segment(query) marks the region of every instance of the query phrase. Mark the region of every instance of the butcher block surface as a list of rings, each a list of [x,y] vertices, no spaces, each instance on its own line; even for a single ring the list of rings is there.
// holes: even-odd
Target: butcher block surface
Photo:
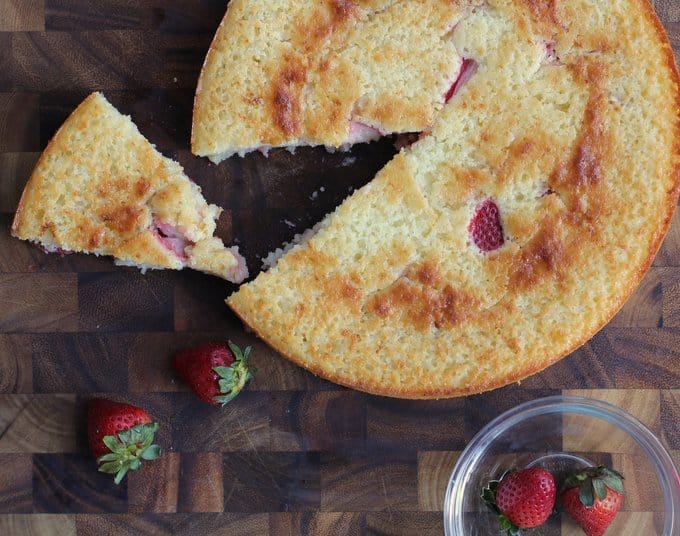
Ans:
[[[102,91],[164,155],[179,160],[210,202],[224,207],[217,233],[228,244],[239,244],[253,275],[260,270],[262,257],[330,212],[354,189],[366,183],[395,153],[391,139],[357,147],[346,153],[306,148],[230,159],[217,166],[189,154],[189,142],[193,96],[202,61],[227,5],[224,0],[103,0],[0,0],[0,534],[117,535],[157,534],[292,535],[302,534],[441,535],[444,490],[453,464],[469,440],[492,418],[522,402],[558,393],[591,396],[626,408],[655,432],[680,464],[680,223],[678,214],[646,278],[618,315],[586,345],[552,367],[520,383],[481,395],[441,401],[402,401],[363,394],[323,381],[287,362],[245,330],[223,300],[236,286],[196,272],[147,272],[113,266],[111,259],[77,255],[51,255],[10,237],[10,226],[19,196],[42,149],[70,112],[92,91]],[[116,486],[110,476],[97,472],[85,440],[85,408],[95,395],[145,406],[161,425],[157,438],[165,453]],[[174,374],[170,361],[175,350],[206,341],[227,339],[253,347],[252,364],[258,368],[254,382],[223,410],[201,404]],[[658,0],[654,3],[676,51],[680,53],[680,4],[675,0]],[[644,517],[649,505],[633,499],[624,515]],[[540,535],[568,534],[555,524],[542,528]],[[611,461],[625,466],[625,453]]]

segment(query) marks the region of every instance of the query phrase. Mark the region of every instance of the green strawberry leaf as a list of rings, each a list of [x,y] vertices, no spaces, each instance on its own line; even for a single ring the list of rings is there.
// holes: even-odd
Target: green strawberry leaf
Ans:
[[[106,454],[102,456],[97,459],[97,463],[101,463],[111,461],[117,460],[120,456],[116,453],[111,452],[113,453]]]
[[[221,394],[212,398],[218,402],[220,402],[223,406],[235,398],[253,377],[254,373],[256,372],[255,368],[248,366],[247,362],[251,351],[251,347],[247,347],[244,352],[236,345],[232,342],[228,340],[228,345],[234,356],[234,361],[229,367],[221,366],[213,368],[220,378],[218,384]]]
[[[142,431],[143,427],[139,425],[134,425],[130,430],[130,442],[133,443],[141,443],[142,441]]]
[[[142,444],[146,446],[150,445],[153,441],[153,438],[155,431],[152,427],[143,426],[141,434],[142,438]]]
[[[231,394],[222,396],[223,395],[213,397],[213,400],[220,402],[223,406],[233,400],[239,393],[238,391],[233,391]]]
[[[591,508],[594,504],[594,498],[593,487],[592,482],[586,481],[581,484],[579,488],[579,497],[582,504],[588,508]]]
[[[218,366],[213,369],[220,377],[226,380],[230,380],[233,378],[234,374],[234,370],[230,367],[222,366]]]
[[[247,360],[248,356],[250,352],[249,347],[246,347],[245,354],[241,351],[240,347],[231,341],[228,341],[228,345],[233,354],[236,361],[240,361]]]
[[[124,466],[120,468],[120,469],[116,474],[114,478],[114,482],[116,485],[120,484],[123,479],[127,473],[129,469],[129,467]]]
[[[606,475],[602,477],[602,479],[607,487],[619,493],[623,494],[624,492],[623,484],[620,478],[616,476],[610,475]]]
[[[122,465],[120,461],[113,461],[111,462],[105,463],[100,466],[98,470],[101,472],[106,473],[116,473],[120,470],[121,466]]]
[[[158,458],[161,453],[161,448],[157,445],[151,445],[146,448],[140,453],[141,458],[145,460],[153,460]]]
[[[598,499],[603,500],[607,497],[607,487],[601,478],[594,478],[592,481],[593,489],[595,494]]]
[[[220,388],[220,392],[225,393],[227,393],[232,390],[234,386],[234,381],[232,380],[222,379],[220,380],[219,380],[218,384]]]
[[[129,430],[124,430],[117,433],[118,437],[121,443],[126,444],[130,444],[132,441],[131,435],[131,431],[128,429]]]
[[[497,510],[495,503],[495,487],[491,489],[491,485],[483,489],[482,498],[488,505]]]
[[[620,480],[624,480],[625,479],[622,474],[613,469],[609,468],[603,467],[605,475],[612,475],[619,478]]]
[[[115,435],[108,435],[103,437],[102,441],[111,451],[115,453],[124,451],[124,447]]]
[[[498,519],[499,523],[499,526],[502,531],[506,531],[511,529],[513,524],[510,521],[506,516],[502,515],[500,515]]]
[[[520,534],[519,529],[516,525],[511,522],[508,517],[504,515],[500,515],[498,519],[499,521],[499,527],[501,531],[505,531],[508,535],[512,536],[516,536]]]

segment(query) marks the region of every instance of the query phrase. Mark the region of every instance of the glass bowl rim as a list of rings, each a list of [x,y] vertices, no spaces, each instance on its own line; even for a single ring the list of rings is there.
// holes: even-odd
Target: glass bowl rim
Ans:
[[[607,402],[580,396],[556,395],[536,399],[520,404],[496,417],[477,433],[463,451],[457,461],[449,479],[444,502],[444,527],[446,536],[453,536],[464,533],[461,515],[456,515],[463,511],[463,490],[474,466],[492,441],[513,426],[526,419],[546,414],[559,413],[573,413],[587,415],[602,419],[615,425],[622,429],[636,441],[653,464],[663,491],[665,515],[663,535],[671,536],[678,523],[677,516],[680,512],[680,477],[671,457],[658,438],[638,419],[619,407]]]

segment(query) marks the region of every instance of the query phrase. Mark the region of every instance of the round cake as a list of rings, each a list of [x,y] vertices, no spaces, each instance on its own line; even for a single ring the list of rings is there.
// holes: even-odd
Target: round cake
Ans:
[[[229,298],[228,305],[262,338],[291,361],[329,380],[372,393],[407,398],[453,397],[492,389],[536,373],[582,345],[615,314],[646,272],[667,230],[677,201],[680,172],[680,100],[673,54],[660,24],[647,0],[490,0],[483,2],[368,1],[274,2],[266,6],[277,13],[263,27],[259,1],[233,1],[209,54],[197,96],[194,123],[194,150],[219,160],[219,156],[263,146],[310,143],[338,146],[348,142],[353,120],[385,132],[420,130],[420,140],[399,152],[374,178],[318,225],[315,234]],[[385,79],[394,79],[393,69],[404,69],[405,86],[395,87],[388,108],[411,116],[411,65],[436,62],[437,76],[416,76],[425,90],[428,111],[399,125],[368,114],[362,106],[381,108],[381,52],[392,57]],[[333,105],[319,105],[319,95],[343,103],[345,84],[319,86],[323,65],[341,65],[354,48],[366,45],[373,51],[351,67],[361,89],[337,123]],[[376,22],[385,36],[404,35],[385,48],[365,40],[375,35],[362,32]],[[437,4],[442,11],[415,33],[408,33],[414,9],[427,19]],[[312,5],[328,14],[329,25],[305,26]],[[249,72],[256,82],[245,81],[248,73],[224,67],[251,60],[263,67]],[[281,80],[296,88],[296,99],[282,100]],[[301,59],[293,74],[281,48]],[[315,46],[296,41],[298,32],[306,33]],[[284,116],[296,127],[286,134]]]

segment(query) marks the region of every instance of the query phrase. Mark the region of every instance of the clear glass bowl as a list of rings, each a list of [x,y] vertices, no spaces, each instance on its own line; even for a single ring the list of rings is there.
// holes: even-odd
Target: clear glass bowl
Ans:
[[[582,466],[604,464],[624,474],[625,499],[619,513],[607,532],[607,536],[678,536],[680,532],[680,477],[668,453],[650,430],[634,417],[617,407],[602,401],[572,396],[554,396],[524,403],[494,419],[476,435],[460,456],[450,478],[444,503],[444,523],[446,536],[486,536],[500,534],[496,518],[481,499],[481,491],[490,479],[498,479],[506,469],[541,465],[555,474],[558,486],[564,474]],[[583,532],[567,516],[555,511],[544,526],[524,531],[527,536],[582,536]]]

